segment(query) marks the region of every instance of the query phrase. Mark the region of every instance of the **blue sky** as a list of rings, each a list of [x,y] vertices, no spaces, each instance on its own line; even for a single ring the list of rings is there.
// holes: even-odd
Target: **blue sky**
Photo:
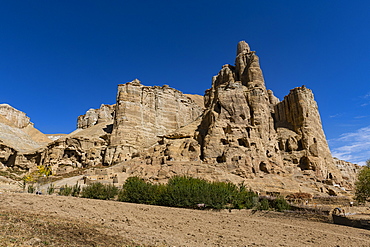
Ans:
[[[203,94],[211,85],[211,77],[218,73],[223,64],[234,64],[237,41],[246,40],[260,58],[267,88],[271,89],[280,100],[294,87],[305,85],[312,90],[318,103],[326,135],[334,156],[360,164],[370,158],[370,80],[370,1],[315,0],[311,1],[258,0],[220,1],[216,0],[178,1],[169,0],[153,1],[36,0],[0,0],[0,103],[7,103],[27,114],[38,129],[45,133],[69,133],[75,129],[77,116],[83,114],[90,108],[98,108],[102,103],[115,104],[117,85],[138,78],[145,85],[168,85],[186,93]]]

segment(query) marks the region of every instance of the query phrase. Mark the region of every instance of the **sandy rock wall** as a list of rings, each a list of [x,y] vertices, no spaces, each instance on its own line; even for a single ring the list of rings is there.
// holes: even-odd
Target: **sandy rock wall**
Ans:
[[[78,117],[77,124],[77,128],[85,129],[89,127],[91,127],[97,124],[105,122],[112,121],[114,116],[114,110],[115,106],[113,105],[102,104],[99,109],[89,109],[85,114]]]
[[[51,167],[54,174],[66,173],[78,168],[88,168],[103,165],[118,165],[109,177],[117,178],[121,183],[129,176],[139,176],[157,182],[164,182],[174,175],[186,175],[216,181],[243,182],[250,187],[259,191],[323,193],[332,195],[345,193],[346,189],[352,189],[358,168],[352,164],[341,161],[333,161],[322,126],[318,108],[312,92],[304,86],[293,89],[281,102],[266,88],[258,57],[245,41],[238,43],[235,65],[224,65],[218,74],[213,77],[211,88],[206,91],[205,96],[187,95],[167,86],[146,87],[137,80],[118,86],[116,105],[103,105],[98,109],[91,109],[78,118],[78,129],[69,135],[63,136],[42,148],[20,154],[12,147],[19,141],[20,135],[10,145],[3,142],[12,138],[0,138],[0,165],[7,166],[11,163],[26,170],[41,164]],[[0,114],[0,129],[8,130],[5,121],[10,121]],[[10,119],[19,113],[9,113]],[[33,131],[23,131],[24,137]]]
[[[258,58],[245,42],[239,42],[235,66],[228,65],[224,65],[218,75],[213,78],[212,88],[206,92],[205,100],[207,109],[205,113],[200,126],[198,139],[201,144],[201,157],[204,162],[219,164],[228,164],[240,172],[244,177],[253,177],[258,173],[277,173],[281,171],[281,167],[282,162],[276,141],[276,133],[272,116],[272,110],[270,100],[270,96],[265,87],[262,72],[260,68]]]
[[[343,174],[336,166],[332,157],[323,131],[318,108],[311,91],[303,86],[293,89],[281,102],[273,95],[272,91],[266,89],[258,58],[245,42],[239,42],[235,66],[229,65],[224,65],[218,75],[213,78],[212,88],[206,91],[205,98],[205,112],[199,120],[166,135],[156,144],[127,165],[126,170],[133,174],[144,176],[148,179],[165,179],[175,175],[189,175],[199,177],[206,177],[212,180],[228,180],[234,182],[244,181],[260,189],[267,188],[278,191],[290,190],[296,192],[304,190],[310,193],[314,191],[321,193],[341,193],[340,185],[350,189],[354,172],[349,179],[343,178]],[[343,169],[347,171],[349,166],[343,163]],[[188,169],[182,168],[188,164]],[[335,189],[333,185],[340,186]],[[305,189],[301,187],[304,183]]]
[[[357,177],[357,173],[360,171],[361,167],[362,166],[345,161],[334,158],[334,161],[337,168],[340,172],[343,178],[344,183],[348,184],[347,185],[346,187],[352,189],[354,189],[354,184],[356,181]]]
[[[14,108],[7,104],[0,104],[0,115],[1,115],[7,119],[13,126],[19,128],[23,128],[31,124],[29,116],[28,118],[25,113]]]
[[[199,117],[203,111],[202,107],[196,104],[191,98],[176,90],[167,86],[158,87],[160,86],[149,87],[141,85],[140,81],[134,79],[134,81],[124,84],[118,86],[117,102],[115,108],[115,115],[112,134],[111,133],[110,144],[114,148],[107,152],[118,159],[117,152],[123,158],[130,157],[134,153],[142,150],[156,144],[158,140],[158,136],[162,136],[185,125],[190,123]]]

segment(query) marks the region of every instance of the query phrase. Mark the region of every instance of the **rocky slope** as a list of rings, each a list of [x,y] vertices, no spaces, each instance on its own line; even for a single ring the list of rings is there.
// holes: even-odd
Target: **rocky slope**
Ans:
[[[18,158],[11,145],[7,145],[6,166],[16,166],[30,170],[37,165],[43,164],[52,168],[54,174],[66,173],[80,167],[89,168],[99,165],[118,165],[113,169],[97,174],[91,169],[88,177],[102,175],[101,179],[121,184],[129,176],[139,176],[157,182],[166,182],[172,175],[186,175],[220,181],[242,182],[259,191],[282,192],[300,192],[338,194],[345,194],[345,190],[351,190],[358,167],[347,163],[333,160],[323,131],[319,113],[312,91],[303,86],[292,89],[281,102],[266,88],[258,57],[245,41],[238,43],[235,65],[224,65],[218,74],[213,77],[211,89],[207,90],[204,97],[195,95],[185,95],[178,91],[167,86],[146,87],[137,80],[118,86],[117,101],[115,105],[103,105],[98,109],[92,109],[78,118],[78,130],[59,139],[36,151],[30,151]],[[22,114],[12,112],[7,115],[7,119],[18,118],[17,125],[25,130],[27,121]]]
[[[18,168],[26,171],[30,168],[35,167],[35,162],[26,165],[22,164],[25,157],[30,153],[32,153],[51,142],[49,138],[34,127],[29,118],[26,114],[14,108],[7,104],[0,104],[0,170],[6,169],[7,167]]]

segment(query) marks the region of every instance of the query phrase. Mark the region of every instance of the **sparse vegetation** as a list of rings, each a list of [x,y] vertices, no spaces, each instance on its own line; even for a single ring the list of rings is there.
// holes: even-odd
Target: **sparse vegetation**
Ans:
[[[163,185],[155,185],[151,183],[146,182],[142,179],[138,177],[129,177],[126,181],[121,190],[119,191],[118,198],[119,201],[136,203],[145,204],[161,204],[159,203],[162,199],[163,191],[167,188]]]
[[[55,191],[55,189],[54,184],[50,184],[47,189],[47,193],[50,195],[54,193]]]
[[[28,193],[34,193],[36,189],[35,188],[33,184],[29,184],[31,185],[28,185],[27,190]]]
[[[250,209],[254,208],[260,210],[276,209],[277,211],[281,211],[289,209],[289,205],[284,198],[278,198],[270,202],[264,198],[260,203],[257,193],[247,189],[244,184],[237,186],[231,183],[219,182],[209,182],[203,179],[194,178],[185,176],[175,176],[169,180],[168,184],[164,185],[160,184],[153,184],[138,177],[134,177],[128,178],[122,189],[119,193],[118,200],[127,202],[158,205],[174,207],[195,208],[204,208],[221,209],[225,208],[232,209]]]
[[[356,187],[355,194],[356,200],[358,200],[360,202],[365,202],[370,196],[370,159],[366,161],[366,166],[362,167],[362,168],[358,174],[357,177],[357,181],[355,185]]]
[[[109,184],[95,183],[92,184],[87,186],[83,188],[81,193],[81,197],[86,198],[96,199],[107,200],[114,198],[118,193],[118,188],[113,185]]]
[[[138,177],[132,177],[128,178],[121,190],[111,184],[94,183],[87,186],[82,189],[78,183],[73,186],[64,185],[59,191],[59,195],[70,196],[80,196],[84,198],[107,200],[113,199],[117,196],[117,201],[134,203],[186,208],[233,209],[275,210],[280,211],[288,210],[290,207],[288,203],[282,196],[270,201],[265,198],[260,199],[256,193],[247,189],[243,183],[237,186],[235,184],[223,182],[210,182],[203,179],[195,178],[184,176],[176,176],[168,180],[168,184],[154,184]]]
[[[62,186],[59,190],[58,194],[64,196],[70,196],[72,193],[72,186],[71,186],[66,185]]]

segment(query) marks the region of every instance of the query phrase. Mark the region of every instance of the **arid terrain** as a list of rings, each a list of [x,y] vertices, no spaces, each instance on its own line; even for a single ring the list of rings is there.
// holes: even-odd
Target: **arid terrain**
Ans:
[[[370,246],[370,232],[366,230],[336,225],[322,222],[293,214],[286,214],[274,212],[254,212],[250,210],[216,211],[196,210],[133,204],[111,201],[105,201],[70,197],[28,194],[24,193],[1,193],[0,198],[0,246]]]

